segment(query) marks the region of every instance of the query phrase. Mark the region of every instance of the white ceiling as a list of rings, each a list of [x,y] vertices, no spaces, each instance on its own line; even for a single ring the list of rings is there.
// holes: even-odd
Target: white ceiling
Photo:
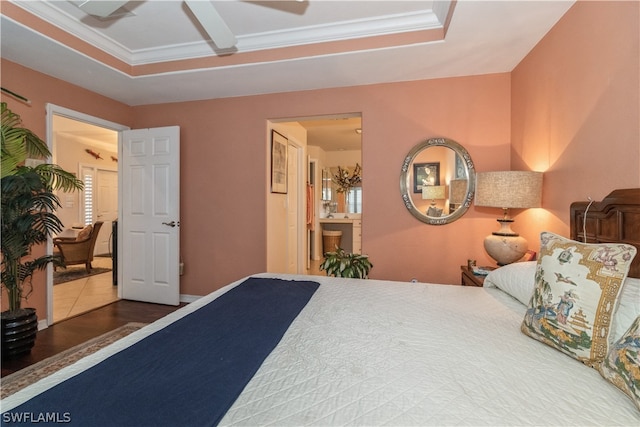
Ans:
[[[63,138],[85,144],[95,148],[98,152],[103,151],[117,152],[118,132],[113,130],[96,126],[80,121],[74,120],[63,116],[53,115],[53,128],[57,138]]]
[[[514,68],[573,4],[574,0],[543,1],[419,0],[408,1],[326,0],[287,1],[213,1],[214,6],[239,41],[234,49],[218,50],[182,1],[130,1],[109,18],[101,19],[88,15],[75,5],[83,1],[11,1],[2,1],[0,32],[2,57],[130,105],[140,105],[426,79],[507,72]],[[65,37],[53,29],[62,29],[76,38]],[[30,14],[56,26],[51,27],[34,19]]]

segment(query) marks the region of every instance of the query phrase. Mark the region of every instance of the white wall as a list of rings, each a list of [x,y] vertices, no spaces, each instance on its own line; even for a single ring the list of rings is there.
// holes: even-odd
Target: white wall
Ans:
[[[80,170],[81,165],[88,166],[109,170],[117,170],[117,163],[111,159],[111,155],[117,159],[117,147],[113,147],[116,151],[108,151],[94,147],[89,140],[77,137],[70,138],[63,135],[54,134],[55,153],[54,162],[68,172],[76,173],[81,179]],[[83,193],[78,191],[71,193],[58,192],[58,196],[62,205],[55,213],[63,223],[66,228],[70,228],[73,224],[82,222],[82,202]],[[102,159],[97,159],[85,151],[87,148],[99,153]]]

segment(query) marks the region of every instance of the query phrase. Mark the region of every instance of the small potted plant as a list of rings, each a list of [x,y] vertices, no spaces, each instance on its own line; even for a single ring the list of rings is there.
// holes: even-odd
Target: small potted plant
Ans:
[[[31,251],[34,246],[46,243],[49,237],[62,230],[62,224],[53,212],[61,205],[54,191],[60,189],[67,191],[82,189],[82,182],[56,165],[43,163],[36,166],[24,166],[27,157],[45,158],[50,156],[47,144],[31,131],[21,126],[20,116],[12,112],[7,106],[6,102],[1,102],[1,134],[2,138],[1,171],[1,278],[2,288],[7,291],[8,310],[0,312],[2,340],[2,358],[12,357],[30,352],[37,332],[37,317],[34,308],[22,308],[21,304],[31,291],[32,276],[36,271],[45,269],[49,263],[63,265],[59,256],[48,255],[33,257]]]
[[[325,270],[328,276],[348,278],[355,278],[366,279],[370,270],[373,266],[369,260],[367,255],[348,253],[338,246],[335,252],[329,252],[325,253],[325,258],[323,262],[320,266],[320,270]]]

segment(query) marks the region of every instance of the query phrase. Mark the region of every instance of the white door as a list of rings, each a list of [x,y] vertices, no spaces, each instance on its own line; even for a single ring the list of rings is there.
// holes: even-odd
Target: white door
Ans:
[[[288,170],[287,185],[287,274],[298,274],[298,184],[299,180],[298,173],[298,148],[292,144],[288,144],[288,154],[287,159],[288,163],[287,172]]]
[[[126,299],[172,305],[179,305],[179,249],[180,227],[179,204],[179,155],[180,149],[179,126],[125,131],[120,136],[121,149],[120,187],[122,191],[118,236],[118,279],[122,289],[122,297]]]
[[[111,245],[112,221],[116,219],[118,214],[118,171],[102,170],[97,170],[96,189],[96,221],[104,221],[100,230],[94,251],[95,254],[107,254],[111,253]]]

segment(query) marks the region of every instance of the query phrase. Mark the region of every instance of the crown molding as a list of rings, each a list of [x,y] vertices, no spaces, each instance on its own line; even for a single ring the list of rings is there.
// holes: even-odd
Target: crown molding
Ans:
[[[452,4],[451,1],[434,2],[434,9],[401,14],[388,15],[356,20],[350,20],[327,24],[237,36],[238,42],[237,47],[230,49],[218,49],[209,41],[169,45],[156,48],[130,50],[96,30],[79,22],[76,18],[64,12],[45,1],[20,1],[10,0],[13,4],[79,38],[99,49],[132,66],[180,60],[235,53],[249,52],[310,44],[388,35],[408,32],[443,28],[447,14]]]
[[[42,1],[22,1],[8,0],[13,4],[40,18],[72,35],[77,37],[124,62],[131,65],[132,52],[110,38],[106,37],[98,31],[88,26],[84,25],[74,17],[53,6],[50,2]],[[30,29],[37,31],[34,27]]]

